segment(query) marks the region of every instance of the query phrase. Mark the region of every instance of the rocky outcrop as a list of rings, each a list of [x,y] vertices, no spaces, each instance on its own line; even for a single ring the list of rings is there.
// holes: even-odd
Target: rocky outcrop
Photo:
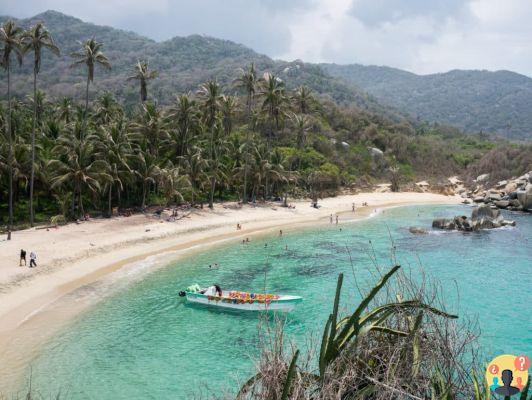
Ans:
[[[508,225],[515,226],[515,222],[513,221],[504,220],[498,208],[494,209],[487,205],[482,205],[474,209],[470,218],[466,216],[456,216],[451,219],[441,218],[433,220],[432,227],[436,229],[467,231],[477,231],[487,229],[493,229]]]
[[[511,211],[525,211],[532,212],[532,171],[531,171],[519,177],[500,181],[493,188],[488,188],[485,186],[489,178],[488,174],[479,175],[476,180],[476,188],[460,193],[465,200],[469,199],[471,201],[478,204],[486,204],[494,207]]]

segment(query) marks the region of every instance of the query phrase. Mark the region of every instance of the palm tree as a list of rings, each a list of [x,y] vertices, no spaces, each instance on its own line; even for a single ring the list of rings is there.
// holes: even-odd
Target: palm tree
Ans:
[[[257,78],[255,68],[253,63],[251,63],[248,70],[240,69],[240,77],[235,80],[236,86],[244,90],[246,94],[246,108],[248,123],[248,128],[246,131],[246,140],[244,144],[244,171],[243,202],[247,204],[247,184],[248,164],[249,130],[251,128],[252,108],[253,98],[255,94],[257,85]]]
[[[262,98],[261,110],[269,119],[268,145],[271,146],[271,140],[274,135],[274,130],[278,130],[282,118],[284,114],[284,106],[286,101],[285,88],[284,82],[281,79],[270,73],[265,73],[260,82],[260,91],[259,93]]]
[[[222,92],[221,87],[215,80],[211,80],[200,86],[198,93],[203,102],[202,107],[206,126],[210,129],[211,136],[210,143],[211,166],[214,168],[217,163],[215,159],[216,158],[215,143],[215,128],[217,116],[221,108]],[[216,173],[213,168],[211,171],[211,191],[209,201],[209,208],[213,209],[213,204],[214,192],[216,184]]]
[[[75,59],[71,66],[72,67],[80,65],[86,65],[87,69],[86,95],[85,98],[85,108],[83,118],[83,131],[85,131],[88,113],[89,89],[89,85],[94,79],[94,74],[95,66],[98,64],[110,70],[111,65],[108,59],[101,51],[103,44],[96,41],[94,37],[81,44],[81,49],[77,52],[72,53],[71,56]]]
[[[315,101],[311,90],[305,86],[301,86],[296,89],[292,97],[292,100],[294,104],[296,111],[301,114],[308,114],[313,111],[314,101]]]
[[[110,126],[103,126],[98,135],[99,140],[96,146],[98,149],[97,157],[106,161],[108,168],[108,175],[112,178],[108,183],[108,214],[112,217],[112,193],[115,186],[117,187],[118,204],[120,207],[120,194],[123,189],[125,182],[133,173],[129,165],[132,154],[131,145],[127,136],[127,126],[124,121],[120,120]]]
[[[206,182],[210,179],[205,171],[208,166],[208,162],[203,156],[203,150],[197,146],[193,146],[188,154],[187,154],[185,163],[189,177],[190,181],[191,189],[191,205],[194,206],[195,204],[195,195],[197,190],[202,190],[204,186],[204,182]]]
[[[72,204],[73,206],[77,195],[80,213],[79,216],[83,216],[85,213],[83,202],[83,191],[86,189],[94,193],[100,190],[102,181],[109,182],[112,178],[106,171],[110,170],[105,160],[93,160],[93,155],[97,138],[93,135],[82,137],[75,132],[70,132],[57,140],[57,144],[54,148],[54,152],[57,156],[57,158],[49,162],[47,167],[53,172],[52,185],[52,189],[59,187],[71,185],[72,191]],[[74,215],[74,206],[72,210]]]
[[[8,163],[9,185],[9,223],[7,239],[11,240],[11,233],[13,225],[13,146],[11,113],[12,111],[10,85],[11,54],[14,52],[20,66],[23,54],[21,47],[20,37],[22,30],[14,21],[9,20],[0,27],[0,42],[2,46],[2,51],[1,66],[7,71],[7,86],[8,108],[8,115],[6,123],[9,144],[8,149]]]
[[[233,125],[233,119],[236,112],[238,108],[238,99],[234,96],[229,96],[223,95],[221,101],[222,106],[221,110],[223,117],[223,125],[226,136],[230,135],[232,131]]]
[[[169,121],[175,124],[175,128],[170,131],[173,137],[174,151],[177,157],[182,157],[186,155],[189,141],[192,135],[194,135],[198,130],[198,126],[200,118],[199,112],[195,101],[191,97],[188,93],[177,97],[173,105],[170,107],[168,117]]]
[[[310,128],[308,119],[306,115],[301,115],[293,114],[290,118],[292,125],[296,132],[296,146],[300,153],[301,153],[305,145],[306,141],[306,137],[308,132]],[[297,169],[299,170],[301,166],[301,155],[302,154],[298,154],[297,161],[298,162]]]
[[[72,99],[68,97],[64,97],[57,106],[57,110],[56,111],[58,115],[58,118],[63,121],[67,124],[70,123],[72,115],[74,112],[73,108]]]
[[[33,228],[34,222],[34,209],[33,204],[35,164],[35,140],[37,121],[38,117],[37,112],[37,76],[39,73],[41,65],[41,49],[48,49],[57,56],[60,54],[59,49],[55,44],[50,33],[42,23],[37,23],[37,24],[22,34],[21,39],[23,47],[23,52],[33,51],[34,56],[33,79],[33,88],[34,94],[33,98],[34,108],[33,125],[31,141],[31,166],[30,189],[30,224]]]
[[[147,99],[147,84],[149,80],[155,79],[158,75],[158,71],[149,71],[149,65],[147,61],[142,61],[138,60],[134,68],[134,74],[126,79],[129,80],[138,80],[140,83],[140,99],[143,104]]]

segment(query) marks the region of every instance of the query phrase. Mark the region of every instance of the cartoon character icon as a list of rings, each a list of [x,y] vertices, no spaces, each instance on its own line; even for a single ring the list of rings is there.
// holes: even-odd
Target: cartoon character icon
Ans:
[[[520,392],[519,388],[514,386],[510,386],[513,380],[513,374],[511,370],[507,369],[506,369],[502,371],[502,378],[503,386],[501,386],[495,389],[495,393],[504,396],[511,396],[516,394]]]
[[[516,387],[518,387],[520,391],[522,391],[524,387],[524,385],[522,381],[522,377],[517,377],[516,379],[517,383],[516,381]]]
[[[493,377],[493,381],[491,382],[493,382],[490,386],[490,390],[494,392],[499,386],[498,379],[498,377]]]

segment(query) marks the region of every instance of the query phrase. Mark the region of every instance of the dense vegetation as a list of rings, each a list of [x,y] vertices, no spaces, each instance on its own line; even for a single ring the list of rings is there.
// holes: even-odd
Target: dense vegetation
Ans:
[[[456,70],[445,73],[426,75],[422,76],[393,68],[372,66],[323,64],[322,66],[326,72],[358,86],[374,96],[383,104],[388,104],[421,119],[456,126],[468,132],[479,132],[494,133],[507,138],[532,140],[532,78],[508,71],[464,71]]]
[[[198,86],[195,92],[174,93],[172,102],[164,106],[153,99],[151,88],[161,77],[143,60],[124,68],[122,86],[135,81],[137,106],[126,108],[109,92],[94,93],[94,85],[110,68],[117,69],[103,52],[104,46],[95,39],[86,40],[78,51],[70,54],[70,65],[80,71],[79,82],[75,87],[84,100],[81,104],[67,97],[52,102],[40,88],[41,75],[49,73],[50,65],[40,61],[56,55],[59,50],[45,26],[38,23],[25,32],[10,20],[0,29],[5,83],[8,89],[29,78],[17,72],[19,59],[24,56],[26,64],[33,67],[29,74],[34,86],[24,97],[8,95],[0,110],[0,125],[2,136],[0,143],[0,223],[8,225],[81,218],[87,213],[109,215],[115,210],[142,209],[151,204],[162,205],[188,203],[194,205],[217,200],[238,199],[244,202],[268,199],[282,199],[286,204],[288,196],[309,196],[315,199],[353,185],[366,186],[379,180],[410,181],[415,178],[435,180],[462,171],[494,148],[494,144],[452,129],[421,124],[415,127],[405,121],[400,122],[356,107],[341,107],[331,100],[317,97],[306,85],[290,90],[287,83],[272,73],[258,74],[253,64],[233,72],[237,78],[224,87],[214,78]]]

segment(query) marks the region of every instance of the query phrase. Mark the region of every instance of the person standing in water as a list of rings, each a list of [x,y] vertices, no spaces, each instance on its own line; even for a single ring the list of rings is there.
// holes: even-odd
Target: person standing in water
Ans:
[[[336,225],[338,225],[338,215],[336,215]]]

